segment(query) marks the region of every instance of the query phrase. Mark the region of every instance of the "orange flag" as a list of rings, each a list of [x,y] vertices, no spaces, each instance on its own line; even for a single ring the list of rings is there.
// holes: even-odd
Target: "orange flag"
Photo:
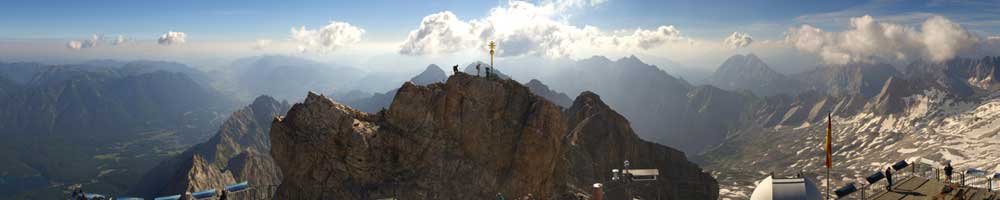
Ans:
[[[831,168],[832,166],[832,114],[828,114],[828,124],[826,134],[826,141],[825,146],[826,160],[825,164],[827,168]]]

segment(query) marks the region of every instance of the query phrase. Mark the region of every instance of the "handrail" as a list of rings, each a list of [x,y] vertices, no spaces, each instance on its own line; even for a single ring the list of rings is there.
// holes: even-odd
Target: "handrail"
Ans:
[[[229,195],[235,195],[244,196],[239,199],[257,200],[261,200],[272,199],[276,191],[278,185],[250,185],[247,189],[237,192],[229,193]],[[153,198],[151,199],[156,199],[161,198],[172,199],[169,197],[174,197],[183,198],[184,194],[174,194],[176,195],[171,195]],[[211,191],[215,192],[216,189],[209,189],[201,192]],[[119,199],[119,197],[115,197],[114,199]],[[211,197],[218,197],[218,195],[214,195],[216,196]],[[230,197],[231,200],[234,197]],[[133,197],[127,197],[130,198],[135,198]],[[260,193],[265,192],[267,193]]]
[[[893,176],[894,180],[904,180],[911,177],[920,177],[942,182],[949,184],[956,184],[961,187],[985,188],[989,191],[995,191],[1000,188],[1000,173],[992,174],[982,170],[972,169],[965,171],[955,171],[950,180],[945,175],[942,170],[931,164],[934,162],[924,159],[912,163],[908,166],[899,170],[896,170]],[[856,192],[837,198],[844,200],[866,199],[870,198],[874,195],[885,191],[887,182],[880,179],[872,183],[858,183],[861,185]]]
[[[893,174],[894,185],[899,183],[894,181],[905,180],[911,177],[929,177],[936,176],[939,172],[932,166],[919,162],[912,162],[907,166],[895,171]],[[858,183],[861,185],[856,192],[844,196],[837,199],[848,200],[868,199],[872,197],[872,195],[878,194],[886,191],[886,186],[887,182],[885,178],[877,180],[873,183]]]

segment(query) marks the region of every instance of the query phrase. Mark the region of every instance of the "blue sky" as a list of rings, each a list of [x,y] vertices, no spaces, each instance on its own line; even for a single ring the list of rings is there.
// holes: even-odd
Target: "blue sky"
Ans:
[[[327,59],[357,65],[389,55],[434,59],[483,54],[482,44],[487,40],[500,40],[504,56],[587,57],[594,55],[625,56],[634,54],[690,66],[714,66],[731,54],[756,53],[781,65],[784,58],[806,56],[813,59],[799,62],[847,62],[859,57],[892,56],[886,59],[906,60],[915,57],[950,57],[966,55],[989,55],[993,52],[969,50],[984,47],[989,37],[1000,35],[1000,1],[931,0],[927,1],[880,0],[799,1],[791,0],[737,1],[699,0],[562,0],[517,2],[513,1],[398,1],[392,0],[350,1],[216,1],[177,0],[173,1],[34,1],[4,2],[0,11],[0,60],[24,60],[58,58],[77,59],[181,59],[213,53],[212,58],[196,58],[201,60],[228,59],[263,54],[289,54]],[[849,43],[833,36],[853,34],[852,20],[862,20],[868,14],[878,24],[888,23],[914,29],[914,38],[875,38],[906,49],[857,48],[853,46],[838,46],[832,43]],[[932,29],[948,30],[949,24],[958,25],[961,33],[970,32],[974,37],[946,38],[942,40],[959,46],[942,53],[931,44],[907,44],[912,40],[933,39],[935,31],[921,29],[924,23],[935,17],[945,18],[943,25]],[[831,37],[805,38],[797,44],[785,40],[790,31],[806,31],[803,25],[818,28]],[[179,42],[156,42],[169,31],[182,32]],[[119,34],[135,45],[125,47],[107,45]],[[104,34],[105,38],[91,49],[86,40],[95,34]],[[739,35],[749,39],[739,43],[729,43],[725,39]],[[422,23],[438,22],[440,27],[421,27]],[[304,26],[297,39],[292,28]],[[326,33],[349,33],[345,37]],[[411,31],[427,34],[411,36]],[[824,44],[818,47],[804,44]]]
[[[375,38],[403,37],[408,31],[418,25],[419,19],[429,14],[447,10],[453,12],[461,18],[475,18],[484,16],[490,8],[505,4],[507,1],[409,1],[387,0],[361,1],[209,1],[189,0],[167,1],[99,1],[34,1],[10,2],[0,9],[0,26],[9,27],[0,31],[2,38],[72,38],[97,32],[132,35],[156,35],[166,30],[182,30],[213,39],[240,39],[285,36],[291,26],[319,26],[330,20],[345,21],[365,28]],[[668,24],[684,27],[703,29],[706,35],[720,36],[728,33],[714,33],[710,29],[754,23],[773,22],[784,22],[795,17],[808,14],[835,11],[865,3],[860,1],[816,1],[805,3],[801,1],[709,1],[687,0],[674,1],[660,0],[611,0],[596,8],[588,8],[574,11],[574,25],[590,25],[618,29],[630,29]]]

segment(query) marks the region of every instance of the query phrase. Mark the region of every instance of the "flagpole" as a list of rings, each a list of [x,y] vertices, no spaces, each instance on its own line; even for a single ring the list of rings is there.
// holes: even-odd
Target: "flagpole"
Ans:
[[[827,198],[829,199],[834,195],[831,195],[831,189],[832,183],[830,180],[831,174],[830,176],[830,171],[833,165],[832,160],[832,113],[828,111],[828,121],[827,138],[826,151],[827,161],[826,165],[827,169],[826,179],[827,187]]]

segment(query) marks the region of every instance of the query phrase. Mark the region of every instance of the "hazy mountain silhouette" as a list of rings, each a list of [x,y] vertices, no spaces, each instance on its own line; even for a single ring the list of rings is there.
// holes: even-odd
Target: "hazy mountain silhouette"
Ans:
[[[740,90],[749,90],[755,94],[761,96],[770,96],[776,94],[789,94],[794,93],[798,90],[801,83],[773,70],[768,66],[754,54],[749,54],[745,55],[735,55],[727,59],[708,79],[708,83],[720,88],[733,91]]]
[[[173,148],[185,147],[190,142],[204,139],[217,121],[218,111],[228,110],[231,100],[200,84],[185,73],[155,70],[159,68],[175,70],[182,66],[164,67],[163,63],[143,62],[131,62],[121,66],[95,66],[91,64],[67,65],[48,65],[24,63],[0,66],[2,79],[19,76],[18,81],[0,81],[0,86],[5,94],[0,99],[0,133],[6,139],[0,143],[0,157],[4,158],[0,168],[7,172],[5,181],[0,184],[0,196],[18,194],[38,198],[56,198],[51,182],[89,183],[94,187],[105,188],[109,191],[121,191],[134,181],[136,176],[151,167],[149,162],[158,160],[170,154]]]
[[[139,182],[131,188],[131,194],[141,196],[154,197],[158,195],[168,195],[199,191],[214,188],[221,188],[227,185],[248,180],[253,185],[261,187],[279,184],[282,176],[274,164],[270,154],[270,141],[268,133],[271,127],[270,122],[277,116],[286,112],[291,106],[286,102],[280,102],[268,96],[260,96],[251,104],[233,113],[222,125],[215,136],[205,142],[196,145],[178,155],[160,162],[156,167],[148,171]],[[251,191],[257,196],[268,197],[267,190],[262,189]]]
[[[315,91],[330,93],[339,88],[346,88],[361,78],[364,73],[356,68],[325,64],[301,58],[286,56],[268,55],[245,58],[234,61],[228,69],[220,69],[219,73],[226,74],[228,81],[220,87],[230,90],[234,90],[240,96],[248,99],[260,95],[269,95],[281,100],[296,100],[309,91]]]

